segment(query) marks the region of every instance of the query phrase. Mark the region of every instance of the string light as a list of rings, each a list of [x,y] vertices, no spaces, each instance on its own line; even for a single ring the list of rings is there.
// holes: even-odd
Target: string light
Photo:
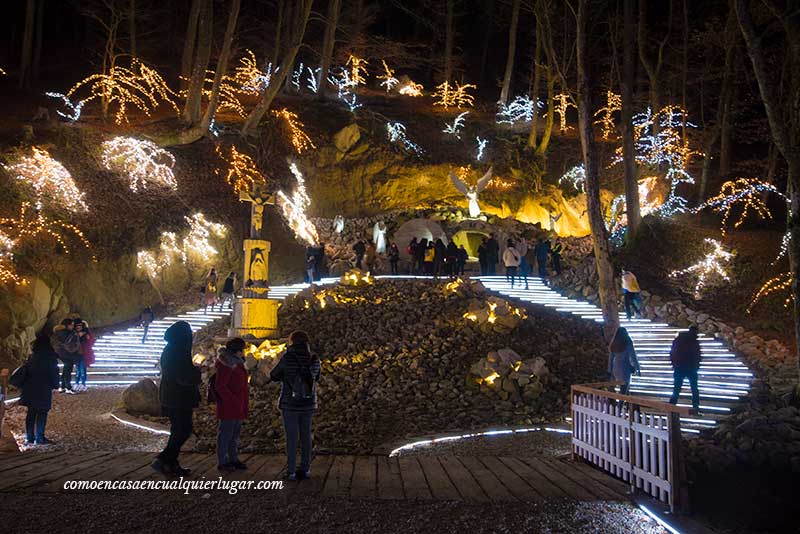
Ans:
[[[476,158],[477,161],[482,161],[486,148],[488,144],[488,140],[480,137],[476,136],[477,149]]]
[[[19,286],[24,280],[17,274],[13,263],[14,255],[13,250],[17,242],[0,230],[0,285],[4,285],[12,283]]]
[[[217,112],[223,112],[228,111],[236,114],[243,118],[247,114],[239,98],[238,94],[244,92],[233,77],[224,75],[220,82],[218,94],[218,101]],[[214,70],[207,70],[202,91],[202,95],[207,101],[211,98],[215,75]],[[180,91],[180,96],[184,98],[188,98],[188,88]],[[188,82],[187,78],[179,76],[181,80]]]
[[[566,113],[570,107],[577,109],[577,106],[573,103],[571,101],[570,95],[566,93],[560,93],[554,97],[555,104],[554,111],[559,117],[560,132],[564,132],[567,128],[566,119]]]
[[[366,66],[368,63],[365,59],[354,56],[351,54],[347,60],[346,65],[350,66],[350,78],[355,86],[366,84],[367,71]]]
[[[361,105],[357,100],[357,96],[355,90],[358,84],[351,79],[350,72],[346,69],[342,68],[339,77],[333,76],[333,75],[328,78],[329,83],[337,88],[337,96],[348,108],[352,112],[361,107]]]
[[[575,189],[580,192],[585,192],[585,185],[586,173],[584,163],[579,165],[575,166],[562,175],[559,180],[559,184],[563,185],[566,184],[570,184]]]
[[[730,261],[733,255],[724,249],[719,241],[711,238],[707,238],[703,241],[713,249],[701,260],[695,264],[687,268],[670,273],[670,277],[675,278],[686,275],[693,275],[697,277],[697,282],[695,286],[694,293],[695,298],[700,298],[701,293],[706,286],[710,277],[716,276],[725,281],[730,281],[729,277],[724,269],[722,264]]]
[[[297,92],[301,91],[300,90],[300,85],[302,74],[304,70],[304,64],[301,62],[296,70],[292,72],[291,81],[292,85],[294,85]]]
[[[462,85],[458,82],[455,82],[455,85],[451,85],[447,80],[436,86],[436,91],[431,95],[436,99],[433,105],[442,106],[446,109],[450,107],[456,107],[460,109],[465,106],[473,107],[474,103],[474,96],[467,92],[471,89],[477,89],[476,85],[472,84],[466,84]]]
[[[601,119],[595,122],[595,124],[602,124],[603,139],[608,139],[609,135],[615,131],[615,125],[613,119],[613,113],[621,110],[622,103],[621,96],[608,89],[607,94],[607,101],[605,106],[597,110],[594,116],[602,115]]]
[[[785,272],[765,282],[753,297],[746,310],[746,314],[750,314],[753,307],[762,299],[772,294],[786,290],[791,288],[792,280],[792,272]],[[790,291],[784,302],[784,307],[788,308],[793,300],[793,295]]]
[[[415,143],[409,140],[406,135],[406,126],[399,122],[389,122],[387,125],[387,134],[390,142],[398,144],[405,150],[409,152],[413,152],[419,156],[423,153],[422,149]]]
[[[228,164],[228,168],[225,178],[228,184],[232,186],[234,190],[237,194],[243,191],[247,191],[251,190],[254,184],[265,184],[266,180],[262,173],[259,171],[254,161],[249,155],[239,152],[233,144],[230,148],[230,155],[226,156],[223,152],[221,146],[217,145],[215,149],[220,158]],[[220,173],[219,168],[216,173]]]
[[[422,84],[416,83],[410,79],[407,83],[400,87],[398,91],[401,95],[416,97],[422,96],[424,88]]]
[[[208,221],[202,213],[198,212],[190,217],[184,217],[185,221],[189,224],[189,232],[183,242],[183,258],[192,255],[207,263],[219,253],[216,248],[210,244],[209,239],[213,234],[219,238],[224,238],[227,233],[227,229],[224,225]]]
[[[311,148],[317,147],[303,129],[304,125],[299,119],[297,115],[285,108],[279,110],[273,110],[272,114],[280,118],[283,118],[290,131],[290,136],[291,142],[298,154]]]
[[[461,130],[464,126],[465,118],[469,113],[469,110],[461,113],[456,117],[452,123],[445,123],[445,127],[443,132],[454,136],[458,139],[461,139]]]
[[[662,203],[662,198],[658,195],[654,195],[658,184],[658,178],[655,176],[650,176],[639,180],[637,189],[640,205],[640,213],[642,217],[652,213],[656,213],[661,207]],[[624,237],[627,226],[626,200],[625,195],[618,195],[612,202],[607,223],[607,227],[611,228],[612,239],[617,243],[621,243]]]
[[[739,178],[733,181],[727,181],[722,184],[719,194],[711,198],[695,209],[695,213],[707,208],[711,208],[718,213],[722,213],[721,229],[722,235],[726,236],[726,228],[732,209],[738,205],[742,205],[742,211],[738,219],[734,224],[734,228],[738,228],[752,211],[763,219],[771,219],[771,213],[764,200],[764,194],[773,193],[786,200],[785,196],[772,184],[762,182],[755,178]]]
[[[204,265],[210,263],[218,253],[217,249],[208,242],[212,235],[223,239],[227,233],[227,228],[223,225],[208,221],[202,213],[197,213],[190,217],[184,217],[189,227],[186,237],[179,241],[177,234],[173,232],[163,232],[160,238],[159,246],[157,251],[138,251],[137,256],[137,268],[144,272],[152,279],[157,278],[165,268],[169,267],[178,257],[184,265],[189,262],[190,257]]]
[[[240,60],[239,64],[234,70],[233,80],[242,92],[253,94],[261,94],[270,84],[272,75],[278,72],[279,67],[273,71],[272,63],[268,63],[265,71],[261,71],[258,67],[257,61],[253,52],[248,49]]]
[[[63,112],[60,110],[56,110],[58,115],[72,122],[79,120],[85,100],[81,100],[77,104],[73,104],[67,96],[63,94],[54,92],[46,92],[45,95],[52,98],[60,99],[64,104],[67,111]]]
[[[64,96],[68,102],[72,102],[76,94],[87,92],[88,97],[78,100],[80,106],[98,98],[106,108],[115,102],[118,107],[115,117],[115,123],[120,124],[128,122],[127,112],[129,107],[135,107],[148,116],[161,103],[168,103],[179,114],[179,109],[173,99],[176,95],[168,86],[162,77],[156,70],[145,65],[138,59],[132,58],[130,68],[114,65],[107,74],[95,74],[88,77],[75,84]]]
[[[119,136],[107,141],[102,144],[102,164],[106,169],[127,174],[130,180],[129,187],[133,192],[137,192],[139,187],[146,190],[149,184],[176,190],[177,184],[173,171],[175,160],[171,153],[161,148],[151,141]]]
[[[394,70],[389,68],[385,61],[386,60],[381,60],[384,70],[385,74],[377,77],[378,79],[385,80],[380,83],[380,86],[385,87],[388,94],[395,86],[399,84],[398,79],[394,77]]]
[[[789,245],[791,241],[791,230],[787,230],[784,234],[781,241],[781,245],[778,253],[775,259],[771,264],[771,267],[775,265],[787,254]]]
[[[314,94],[318,93],[319,89],[318,81],[318,77],[322,67],[320,67],[313,69],[311,67],[307,67],[308,74],[307,77],[307,88]]]
[[[48,151],[34,146],[32,150],[32,155],[18,158],[17,163],[7,166],[6,170],[18,179],[26,182],[32,186],[36,197],[36,208],[40,210],[44,198],[50,199],[58,207],[62,207],[73,212],[86,212],[88,208],[84,200],[84,193],[79,190],[70,173],[61,163],[51,157]]]
[[[518,122],[522,122],[526,123],[532,121],[537,109],[541,108],[543,105],[540,101],[531,99],[528,95],[522,95],[514,98],[512,102],[506,105],[502,102],[498,102],[498,111],[496,115],[496,122],[499,124],[506,124],[513,125]]]
[[[296,180],[296,186],[290,199],[282,190],[277,193],[278,199],[278,203],[286,220],[294,232],[296,237],[312,246],[316,246],[319,242],[319,238],[317,230],[315,226],[308,218],[306,214],[306,210],[310,205],[310,199],[306,191],[304,178],[302,174],[295,163],[290,163],[290,169]]]
[[[516,184],[514,182],[503,180],[498,177],[494,177],[487,183],[487,189],[504,190],[508,190],[514,188]]]

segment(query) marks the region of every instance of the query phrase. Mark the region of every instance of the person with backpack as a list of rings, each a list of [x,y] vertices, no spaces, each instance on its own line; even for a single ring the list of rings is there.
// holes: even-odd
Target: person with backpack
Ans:
[[[230,272],[228,276],[224,281],[222,290],[221,294],[220,305],[220,312],[228,301],[232,308],[233,304],[235,291],[236,279],[236,272]]]
[[[321,368],[319,358],[311,353],[308,334],[303,331],[295,331],[290,336],[290,345],[270,374],[271,381],[281,382],[279,406],[282,413],[286,438],[287,468],[286,479],[294,480],[310,477],[310,466],[312,446],[312,438],[311,429],[313,416],[317,406],[316,384],[319,380]],[[298,433],[300,438],[301,452],[300,470],[296,470],[296,452],[298,441]]]
[[[155,319],[154,313],[151,308],[152,307],[147,306],[140,314],[140,324],[143,329],[142,344],[145,343],[150,325]]]
[[[217,447],[218,465],[218,470],[225,472],[247,469],[246,464],[240,461],[238,457],[239,438],[243,422],[248,416],[249,395],[248,386],[248,374],[244,366],[244,359],[245,341],[239,337],[228,340],[225,346],[219,349],[217,359],[215,363],[215,373],[211,378],[209,384],[209,400],[216,403],[216,413],[218,421]]]
[[[392,275],[399,275],[398,267],[399,259],[400,255],[398,246],[393,240],[388,249],[387,254],[390,265],[390,271]]]
[[[616,381],[624,382],[624,385],[620,386],[620,393],[624,395],[628,392],[631,376],[634,372],[641,377],[641,371],[639,363],[634,347],[633,343],[627,331],[624,327],[617,328],[617,330],[609,346],[608,374]]]
[[[693,413],[699,413],[699,398],[698,373],[702,358],[698,337],[698,328],[693,325],[685,332],[679,333],[672,343],[670,354],[670,358],[673,368],[674,388],[669,402],[676,405],[685,379],[689,380],[691,390]]]
[[[76,361],[80,360],[81,356],[80,352],[81,348],[80,337],[75,331],[74,320],[70,318],[65,318],[60,325],[55,327],[54,332],[57,342],[57,353],[63,364],[61,383],[59,391],[73,394],[72,381],[72,372]]]
[[[514,287],[517,270],[520,264],[520,254],[516,249],[512,240],[508,239],[506,248],[503,253],[503,261],[505,268],[506,276],[506,280],[510,281],[512,289]]]
[[[199,405],[200,397],[199,385],[201,381],[201,370],[192,363],[192,329],[187,321],[178,321],[168,327],[163,337],[167,342],[160,359],[161,375],[159,390],[159,399],[163,410],[170,418],[170,434],[166,447],[150,465],[153,469],[165,475],[187,476],[191,471],[180,466],[178,459],[181,447],[191,435],[193,427],[193,410]]]
[[[15,371],[10,378],[10,383],[21,390],[20,404],[27,407],[26,423],[26,444],[48,444],[52,443],[45,435],[45,431],[48,413],[52,406],[52,390],[59,388],[59,377],[56,353],[53,349],[49,337],[40,333],[32,344],[32,352],[26,363]]]
[[[95,360],[93,349],[95,339],[89,330],[86,322],[79,318],[74,320],[75,330],[80,337],[81,347],[81,359],[77,360],[75,370],[75,391],[78,392],[87,390],[86,384],[87,380],[87,369],[94,364]]]

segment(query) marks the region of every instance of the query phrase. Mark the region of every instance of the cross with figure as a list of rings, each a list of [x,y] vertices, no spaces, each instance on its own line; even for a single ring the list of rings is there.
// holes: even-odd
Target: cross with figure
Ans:
[[[250,235],[250,239],[260,239],[263,225],[264,205],[274,205],[274,196],[267,192],[264,184],[253,184],[252,188],[248,190],[241,190],[239,196],[240,202],[251,202]]]

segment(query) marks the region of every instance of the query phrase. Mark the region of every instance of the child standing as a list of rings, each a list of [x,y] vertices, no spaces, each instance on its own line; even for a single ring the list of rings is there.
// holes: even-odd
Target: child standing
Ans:
[[[225,472],[231,472],[238,469],[247,469],[246,465],[238,459],[239,438],[243,421],[247,418],[249,401],[248,382],[248,376],[244,364],[244,356],[245,342],[240,338],[233,338],[228,341],[224,347],[220,348],[215,364],[216,372],[213,388],[218,423],[217,451],[218,457],[218,470]]]
[[[52,390],[59,388],[59,380],[57,360],[57,355],[53,349],[49,339],[45,334],[39,334],[33,344],[31,356],[21,369],[16,372],[22,375],[15,385],[21,388],[22,392],[20,400],[20,404],[28,407],[26,419],[26,440],[28,444],[47,444],[52,442],[45,437],[45,430],[48,413],[52,406]]]

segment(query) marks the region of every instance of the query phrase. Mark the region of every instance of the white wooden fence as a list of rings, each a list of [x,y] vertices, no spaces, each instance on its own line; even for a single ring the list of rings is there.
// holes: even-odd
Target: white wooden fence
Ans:
[[[572,386],[571,391],[573,438],[573,456],[594,464],[630,484],[632,493],[640,490],[669,505],[672,510],[688,509],[684,471],[681,452],[680,415],[688,415],[688,409],[645,398],[619,394],[602,389],[621,384],[616,382],[601,383]]]

